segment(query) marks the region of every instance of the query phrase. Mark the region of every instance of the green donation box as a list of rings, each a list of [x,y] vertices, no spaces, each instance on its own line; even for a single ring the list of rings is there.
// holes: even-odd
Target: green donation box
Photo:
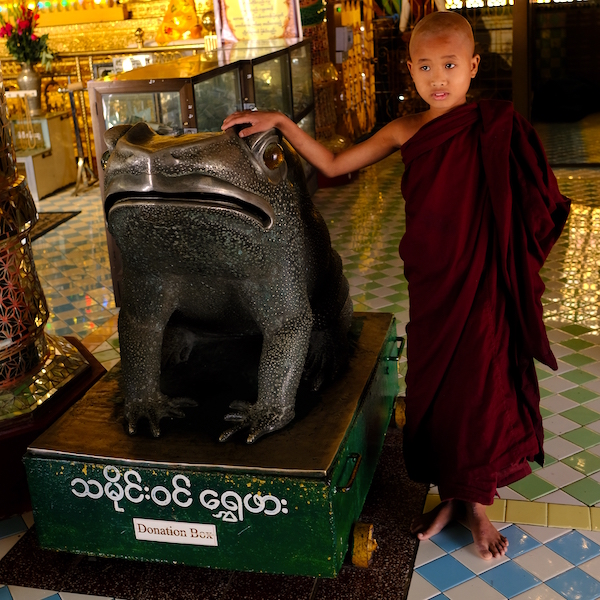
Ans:
[[[118,367],[113,369],[29,448],[25,458],[38,538],[43,548],[107,557],[117,557],[237,570],[329,577],[335,576],[344,562],[353,525],[358,519],[375,470],[398,391],[397,361],[400,354],[394,316],[384,313],[355,313],[354,326],[359,335],[346,373],[319,395],[318,401],[285,429],[247,446],[242,437],[222,444],[190,418],[174,420],[158,440],[146,435],[128,436],[124,425]]]

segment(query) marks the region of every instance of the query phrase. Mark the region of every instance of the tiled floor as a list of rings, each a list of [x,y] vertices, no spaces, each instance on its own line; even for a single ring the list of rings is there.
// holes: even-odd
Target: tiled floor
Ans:
[[[81,210],[80,214],[33,242],[34,257],[38,273],[51,313],[47,328],[49,332],[60,336],[73,335],[83,339],[86,346],[107,369],[118,361],[117,309],[114,301],[99,187],[87,188],[75,198],[71,188],[41,200],[38,204],[38,211],[58,211]]]
[[[546,324],[560,370],[555,373],[539,367],[546,440],[547,464],[527,478],[499,491],[501,497],[488,512],[511,541],[507,557],[486,563],[474,555],[470,533],[459,523],[420,546],[408,600],[492,600],[511,597],[520,600],[593,600],[600,597],[600,297],[600,169],[581,165],[600,162],[600,115],[594,115],[577,124],[539,127],[551,161],[562,166],[555,170],[561,189],[575,201],[565,232],[542,270],[547,289],[544,298]],[[82,210],[81,214],[34,242],[35,261],[52,313],[48,328],[58,335],[76,334],[109,369],[118,359],[117,314],[112,295],[99,192],[94,188],[75,198],[69,190],[40,201],[39,210]],[[334,244],[343,258],[356,310],[381,310],[395,312],[402,333],[408,319],[407,286],[397,248],[405,226],[403,206],[398,196],[402,169],[400,157],[392,157],[363,172],[357,181],[346,186],[318,191],[315,201],[329,226]],[[0,522],[0,559],[31,524],[31,514]],[[0,586],[0,600],[76,599],[76,594]],[[433,507],[439,498],[432,487],[425,509]]]

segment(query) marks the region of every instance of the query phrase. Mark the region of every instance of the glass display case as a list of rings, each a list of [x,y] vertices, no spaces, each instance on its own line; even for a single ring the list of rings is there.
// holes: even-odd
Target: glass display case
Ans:
[[[288,53],[280,56],[259,62],[253,64],[252,72],[254,85],[254,101],[257,107],[267,110],[279,110],[289,117],[293,117],[292,110],[292,94],[291,85],[290,62]]]
[[[181,107],[178,92],[165,92],[133,94],[122,93],[106,94],[102,95],[102,107],[106,130],[116,125],[131,124],[141,121],[145,121],[155,129],[177,130],[182,128],[182,122]]]
[[[216,132],[221,130],[221,125],[226,116],[242,108],[242,93],[238,69],[223,72],[211,78],[194,84],[194,98],[196,117],[196,126],[198,131]]]
[[[294,117],[299,118],[308,108],[312,107],[313,99],[312,61],[311,58],[310,46],[300,46],[290,51],[291,70],[293,97]],[[313,129],[313,138],[314,136],[314,127]]]
[[[182,58],[169,63],[156,63],[88,83],[97,157],[104,153],[103,132],[116,125],[145,121],[158,133],[171,134],[219,131],[224,118],[233,111],[254,108],[282,111],[297,122],[304,117],[313,105],[310,41],[279,40],[254,46],[251,42],[240,43]]]
[[[76,181],[76,162],[74,154],[70,121],[70,114],[66,112],[58,112],[28,119],[11,119],[10,124],[16,152],[17,169],[26,179],[33,198],[36,203],[45,196]]]

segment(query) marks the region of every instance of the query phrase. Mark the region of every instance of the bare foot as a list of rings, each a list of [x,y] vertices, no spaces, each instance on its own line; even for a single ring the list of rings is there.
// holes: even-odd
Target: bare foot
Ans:
[[[440,504],[432,510],[413,519],[410,530],[412,535],[416,535],[419,540],[425,540],[438,533],[451,521],[457,517],[457,506],[454,500],[439,503]]]
[[[484,505],[477,503],[465,503],[467,524],[472,533],[477,551],[482,558],[488,560],[504,555],[508,547],[508,541],[492,524],[486,514]]]

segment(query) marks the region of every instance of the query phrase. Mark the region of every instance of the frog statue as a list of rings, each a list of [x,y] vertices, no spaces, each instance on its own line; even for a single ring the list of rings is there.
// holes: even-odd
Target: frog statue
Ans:
[[[352,317],[352,304],[339,255],[332,249],[327,226],[310,199],[300,158],[276,129],[242,138],[233,129],[217,134],[189,134],[173,137],[155,134],[145,123],[115,127],[106,132],[104,204],[108,227],[122,253],[123,275],[119,328],[125,416],[130,434],[135,434],[139,418],[147,418],[153,436],[160,436],[160,420],[166,417],[182,416],[190,398],[169,396],[161,387],[161,372],[190,360],[196,347],[206,348],[211,339],[231,337],[232,343],[244,336],[259,336],[256,361],[258,397],[255,402],[234,399],[224,419],[233,423],[219,438],[222,442],[240,430],[249,429],[246,441],[252,443],[265,434],[281,429],[294,418],[297,389],[301,383],[315,390],[343,369],[349,357],[348,333]]]

